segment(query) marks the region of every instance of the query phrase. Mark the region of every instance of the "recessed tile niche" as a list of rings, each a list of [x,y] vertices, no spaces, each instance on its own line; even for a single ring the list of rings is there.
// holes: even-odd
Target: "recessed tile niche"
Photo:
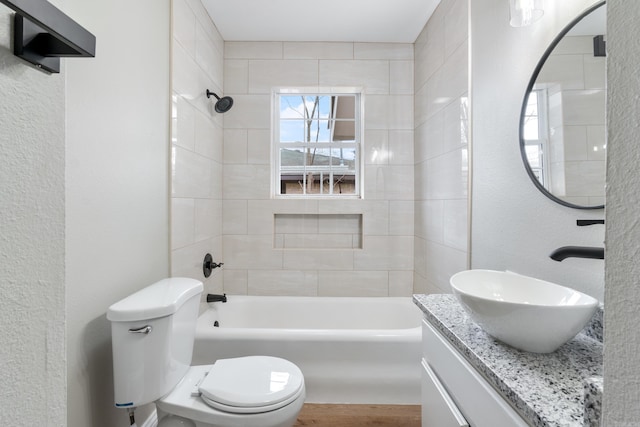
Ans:
[[[274,248],[281,249],[362,249],[362,214],[274,214]]]

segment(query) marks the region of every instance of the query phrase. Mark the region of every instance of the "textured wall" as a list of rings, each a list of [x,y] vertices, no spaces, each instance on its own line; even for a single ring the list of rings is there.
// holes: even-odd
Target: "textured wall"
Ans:
[[[640,150],[637,143],[640,130],[640,106],[638,99],[640,84],[640,76],[637,71],[640,54],[640,41],[637,36],[637,24],[640,20],[640,3],[621,0],[609,0],[608,5],[608,100],[609,110],[608,121],[609,129],[607,183],[607,233],[605,313],[605,392],[603,412],[603,427],[629,427],[638,425],[640,417],[640,360],[638,356],[640,337],[638,306],[640,302],[640,288],[637,283],[640,272],[640,232],[638,210],[640,203],[640,169]]]
[[[539,58],[557,33],[577,15],[595,2],[591,0],[572,0],[545,3],[545,17],[528,28],[513,28],[509,26],[508,2],[501,0],[475,0],[471,2],[472,76],[473,164],[472,267],[514,271],[567,285],[602,299],[604,290],[604,265],[602,261],[571,258],[559,263],[547,257],[556,248],[569,245],[588,246],[603,246],[604,229],[601,225],[588,227],[576,227],[576,219],[604,217],[603,210],[582,211],[565,207],[551,201],[538,191],[526,173],[520,154],[519,141],[519,115],[526,87]]]
[[[205,253],[211,253],[217,263],[222,260],[222,231],[223,115],[214,111],[215,97],[206,98],[207,88],[222,97],[223,77],[223,54],[224,46],[222,38],[199,0],[173,0],[172,5],[173,12],[172,57],[172,121],[171,256],[171,275],[189,277],[204,281],[206,292],[222,292],[222,273],[219,268],[206,280],[203,275],[202,263]]]
[[[64,74],[48,75],[30,67],[13,55],[11,46],[12,12],[0,5],[0,130],[0,145],[2,153],[2,165],[0,169],[0,322],[0,406],[0,426],[63,426],[66,417],[64,250]]]
[[[170,0],[87,2],[83,0],[67,0],[68,12],[97,36],[96,59],[67,59],[67,132],[66,223],[67,311],[68,427],[111,427],[128,424],[126,412],[113,407],[113,392],[110,324],[104,313],[111,304],[169,274],[169,192],[169,78]],[[144,411],[140,411],[139,421],[144,419]]]
[[[467,268],[468,250],[468,165],[468,131],[469,127],[468,90],[468,0],[443,0],[415,42],[415,157],[415,257],[414,292],[433,293],[449,292],[449,276]]]
[[[413,46],[409,44],[352,43],[226,42],[225,47],[225,95],[232,95],[236,102],[232,110],[224,115],[224,178],[223,197],[224,287],[227,292],[245,294],[367,296],[410,295],[412,291],[413,241]],[[287,200],[270,198],[271,89],[281,87],[355,86],[364,88],[364,200]],[[274,213],[283,214],[300,214],[363,215],[363,249],[274,249]]]

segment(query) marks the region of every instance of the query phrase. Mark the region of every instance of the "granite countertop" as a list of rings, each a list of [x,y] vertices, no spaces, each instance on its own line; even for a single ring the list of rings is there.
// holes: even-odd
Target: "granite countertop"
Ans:
[[[531,426],[540,427],[599,426],[600,408],[602,393],[602,342],[597,339],[599,335],[597,324],[602,314],[594,316],[596,327],[591,325],[553,353],[538,354],[521,351],[504,344],[489,336],[469,318],[454,295],[414,295],[413,300],[424,313],[425,317],[484,377],[520,414]]]

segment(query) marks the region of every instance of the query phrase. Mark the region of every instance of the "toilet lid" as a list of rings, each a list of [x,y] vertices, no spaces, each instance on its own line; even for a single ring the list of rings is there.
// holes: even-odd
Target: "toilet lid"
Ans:
[[[301,371],[296,365],[284,359],[265,356],[250,356],[241,358],[221,359],[215,362],[208,374],[200,384],[199,390],[204,401],[213,407],[227,412],[246,413],[264,412],[277,409],[284,406],[297,398],[300,391],[304,386],[304,379]]]

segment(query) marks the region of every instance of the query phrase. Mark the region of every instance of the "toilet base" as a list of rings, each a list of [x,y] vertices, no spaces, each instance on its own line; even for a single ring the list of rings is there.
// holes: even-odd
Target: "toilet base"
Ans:
[[[191,392],[198,381],[202,378],[204,373],[210,370],[211,364],[191,367],[181,382],[167,395],[156,402],[159,423],[157,427],[292,427],[295,423],[304,403],[306,394],[303,387],[298,398],[289,404],[276,410],[268,412],[251,414],[234,414],[217,410],[209,406],[199,397],[191,396]]]
[[[232,424],[220,424],[218,423],[214,424],[201,422],[192,420],[171,414],[168,414],[158,409],[158,416],[159,422],[156,427],[236,427],[253,426],[254,424],[248,424],[244,422],[246,420],[238,420],[239,422],[235,422]],[[292,427],[295,423],[297,419],[297,413],[293,417],[283,420],[276,424],[270,424],[266,425],[262,424],[255,424],[265,427]]]

